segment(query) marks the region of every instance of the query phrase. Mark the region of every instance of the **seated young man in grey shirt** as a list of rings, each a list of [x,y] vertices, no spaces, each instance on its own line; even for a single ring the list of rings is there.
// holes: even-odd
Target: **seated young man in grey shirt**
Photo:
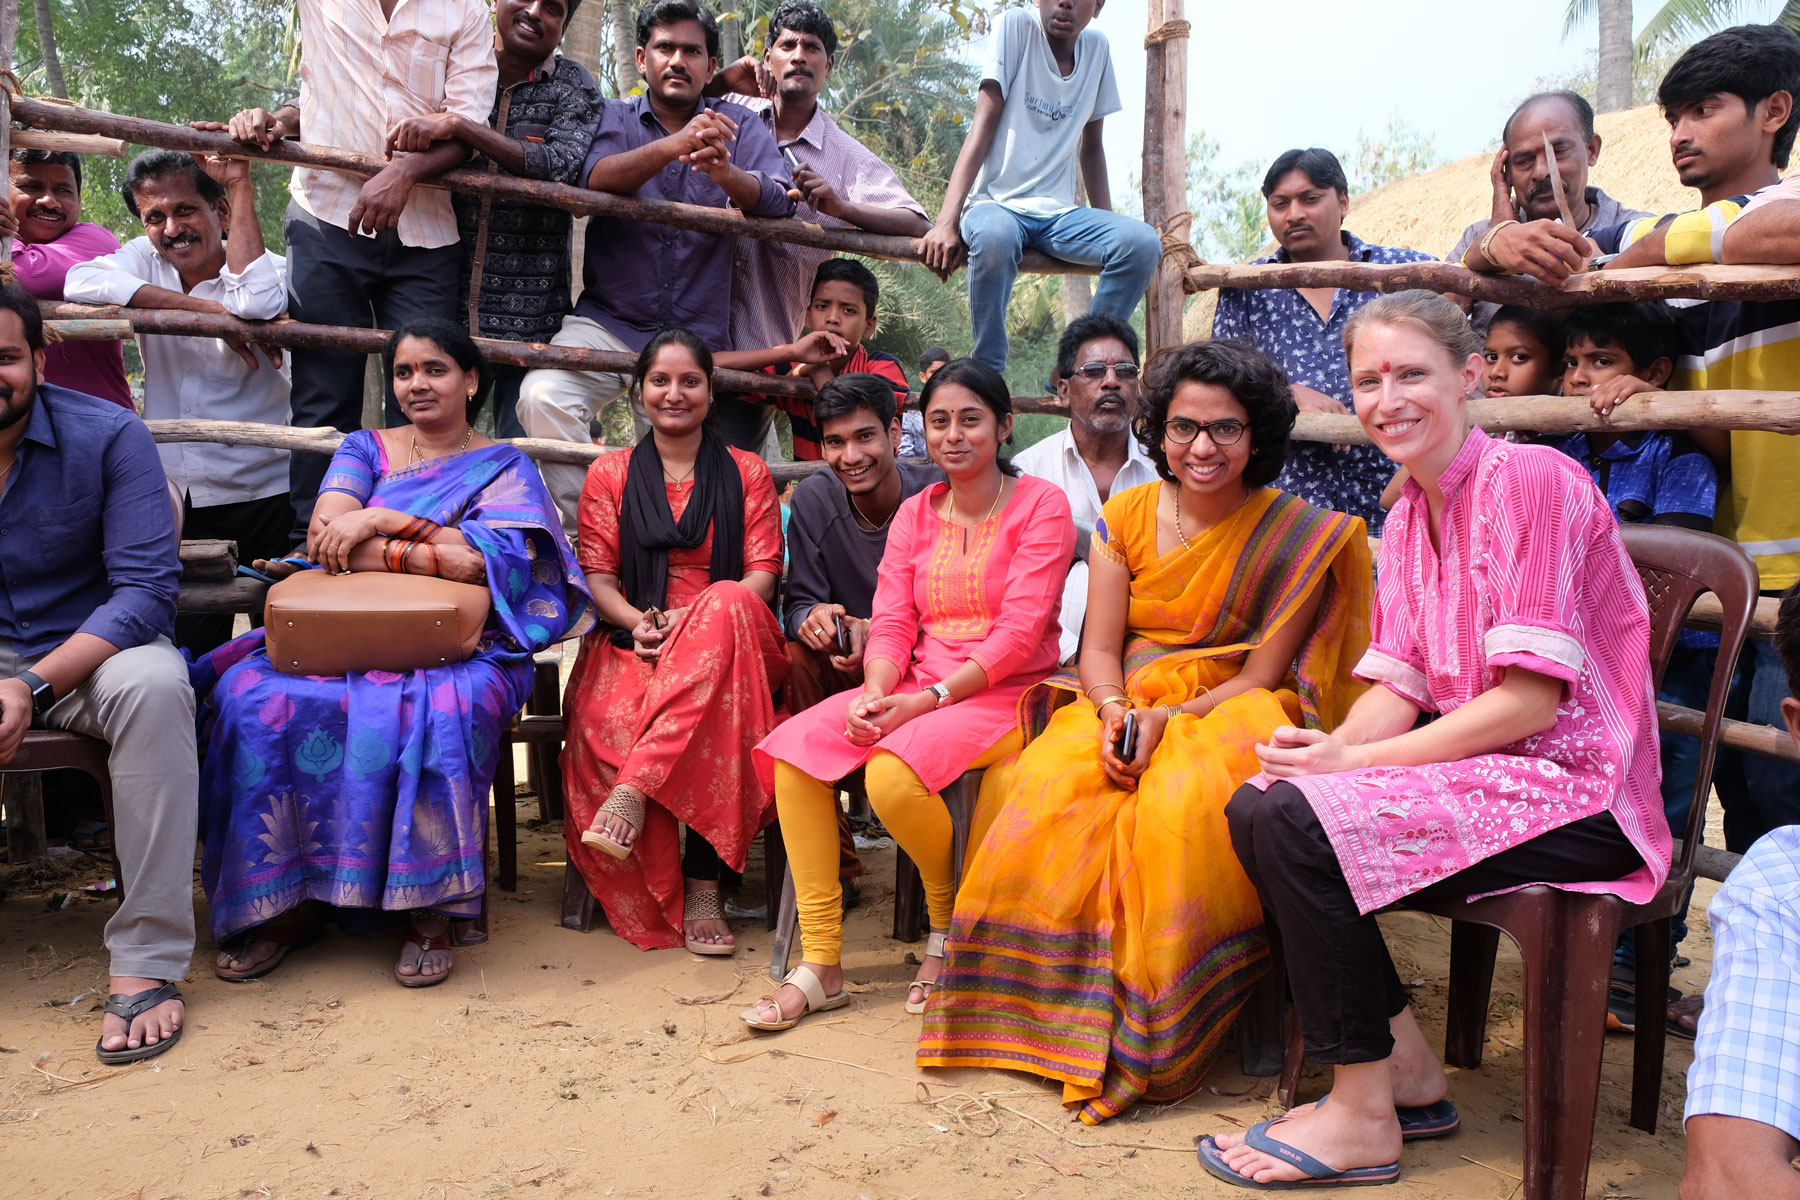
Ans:
[[[897,462],[900,427],[891,383],[868,373],[850,373],[832,380],[820,390],[813,404],[823,460],[831,470],[812,475],[798,484],[791,499],[788,529],[788,570],[782,614],[791,665],[787,686],[788,709],[796,714],[830,695],[863,685],[862,650],[866,640],[879,567],[892,519],[902,501],[945,477],[938,468]],[[839,622],[845,630],[847,653],[839,653]]]

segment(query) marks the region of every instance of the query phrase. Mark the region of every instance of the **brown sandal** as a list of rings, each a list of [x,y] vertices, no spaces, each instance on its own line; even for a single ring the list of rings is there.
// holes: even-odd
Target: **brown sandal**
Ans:
[[[606,816],[617,816],[631,825],[640,835],[645,822],[646,797],[639,791],[628,786],[621,785],[613,788],[596,815],[593,825],[581,834],[582,843],[600,850],[621,861],[630,856],[633,847],[621,844],[601,832],[598,824]]]
[[[214,971],[217,978],[228,983],[245,983],[266,975],[278,968],[290,951],[311,941],[318,934],[319,924],[317,920],[298,910],[290,910],[268,921],[237,934],[218,947],[220,951],[235,956],[257,939],[275,943],[275,949],[268,957],[239,970],[219,966],[215,957]]]
[[[413,928],[409,927],[403,940],[403,947],[408,944],[419,946],[419,962],[429,952],[452,949],[452,942],[448,927],[442,934],[426,935]],[[401,973],[397,961],[393,969],[395,979],[403,986],[410,988],[432,987],[442,983],[450,977],[454,969],[454,958],[451,967],[439,975],[428,977],[418,973],[409,976]]]
[[[685,925],[692,922],[707,920],[725,921],[726,916],[720,892],[715,889],[687,893],[684,897],[682,920]],[[685,947],[692,953],[711,956],[732,956],[736,951],[735,941],[731,943],[714,943],[699,941],[684,930]]]

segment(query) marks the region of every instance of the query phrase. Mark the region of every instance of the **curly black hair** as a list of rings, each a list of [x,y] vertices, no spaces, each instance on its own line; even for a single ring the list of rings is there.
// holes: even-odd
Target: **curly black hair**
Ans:
[[[1298,411],[1287,375],[1262,350],[1234,340],[1193,342],[1170,350],[1152,360],[1132,430],[1164,481],[1176,482],[1162,446],[1169,404],[1182,383],[1190,382],[1213,384],[1228,390],[1248,414],[1251,452],[1242,477],[1247,489],[1269,485],[1282,471]]]

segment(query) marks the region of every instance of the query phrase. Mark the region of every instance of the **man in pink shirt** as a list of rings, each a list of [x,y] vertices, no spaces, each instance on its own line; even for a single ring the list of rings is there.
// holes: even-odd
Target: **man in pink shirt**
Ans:
[[[64,300],[64,281],[70,267],[120,250],[118,239],[101,225],[79,222],[81,206],[81,171],[79,157],[74,153],[15,148],[10,155],[10,205],[0,207],[0,236],[13,237],[12,262],[19,282],[37,300]],[[44,380],[136,410],[125,372],[120,340],[52,342],[46,349]]]

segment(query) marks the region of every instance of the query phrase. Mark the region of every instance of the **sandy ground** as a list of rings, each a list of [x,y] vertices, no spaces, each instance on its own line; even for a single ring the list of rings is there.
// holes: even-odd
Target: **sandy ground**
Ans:
[[[902,1012],[909,948],[890,939],[892,851],[871,853],[864,903],[848,920],[845,961],[856,1002],[781,1036],[749,1038],[734,1015],[765,991],[770,939],[759,921],[736,923],[742,952],[734,961],[634,949],[601,926],[586,936],[560,928],[561,829],[522,830],[520,892],[494,895],[491,942],[459,951],[454,976],[438,989],[403,991],[389,976],[398,938],[327,935],[262,981],[230,986],[213,978],[206,936],[186,987],[190,1018],[181,1045],[145,1066],[103,1069],[92,1054],[106,982],[101,932],[111,901],[78,891],[70,908],[48,912],[45,897],[107,874],[97,859],[49,888],[13,873],[0,915],[0,1196],[93,1198],[627,1196],[704,1197],[1034,1197],[1242,1195],[1201,1172],[1191,1149],[1196,1136],[1272,1116],[1271,1082],[1240,1076],[1233,1044],[1200,1093],[1167,1108],[1141,1107],[1095,1131],[1071,1123],[1044,1081],[1001,1072],[922,1073],[911,1062],[918,1021]],[[1465,1124],[1455,1137],[1409,1148],[1395,1197],[1516,1197],[1521,1173],[1519,967],[1504,940],[1483,1068],[1451,1075]],[[1672,1199],[1683,1162],[1679,1109],[1692,1044],[1670,1040],[1661,1131],[1651,1136],[1627,1127],[1629,1038],[1609,1038],[1589,1196]],[[1388,922],[1396,959],[1433,1038],[1441,1038],[1448,931],[1436,919],[1406,914]],[[1676,973],[1680,988],[1701,986],[1711,954],[1703,915],[1686,947],[1695,965]],[[745,898],[760,896],[760,864],[753,858]]]

